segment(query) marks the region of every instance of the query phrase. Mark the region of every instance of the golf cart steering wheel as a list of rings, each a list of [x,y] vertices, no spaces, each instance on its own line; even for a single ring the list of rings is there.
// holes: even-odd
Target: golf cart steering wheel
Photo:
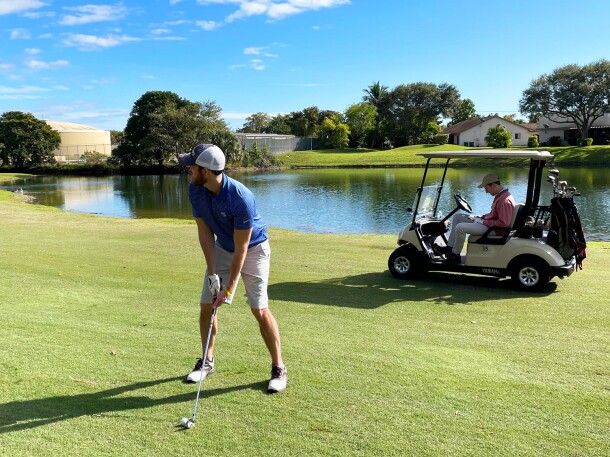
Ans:
[[[454,197],[458,208],[468,213],[472,213],[473,211],[472,207],[471,206],[461,195],[455,193]]]

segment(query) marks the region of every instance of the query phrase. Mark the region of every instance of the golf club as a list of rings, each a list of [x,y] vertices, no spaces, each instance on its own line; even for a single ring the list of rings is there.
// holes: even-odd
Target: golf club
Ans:
[[[195,424],[195,420],[199,398],[200,397],[201,385],[204,378],[203,373],[204,368],[210,341],[214,320],[218,308],[213,308],[210,320],[206,343],[205,348],[203,355],[202,368],[201,366],[202,374],[199,380],[197,394],[193,414],[191,418],[183,417],[180,421],[180,426],[186,429],[192,428]]]

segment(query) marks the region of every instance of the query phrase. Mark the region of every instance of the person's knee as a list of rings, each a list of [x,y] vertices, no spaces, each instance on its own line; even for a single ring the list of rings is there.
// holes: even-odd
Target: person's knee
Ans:
[[[268,308],[264,308],[260,309],[251,308],[251,311],[254,316],[258,322],[265,322],[271,315],[271,314]]]

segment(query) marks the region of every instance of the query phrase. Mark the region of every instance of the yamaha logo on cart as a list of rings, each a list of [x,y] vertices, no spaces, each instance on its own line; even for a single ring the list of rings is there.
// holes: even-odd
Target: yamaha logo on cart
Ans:
[[[499,275],[500,274],[500,270],[499,269],[491,268],[482,268],[482,272],[485,274]]]

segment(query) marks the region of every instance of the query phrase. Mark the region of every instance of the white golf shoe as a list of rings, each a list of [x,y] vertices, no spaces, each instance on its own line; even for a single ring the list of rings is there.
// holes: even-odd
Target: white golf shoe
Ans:
[[[287,367],[279,367],[275,365],[272,365],[271,375],[271,379],[268,385],[268,393],[278,393],[283,391],[286,389],[288,376],[287,375]]]
[[[198,358],[196,364],[192,371],[187,376],[185,380],[186,383],[199,383],[201,379],[207,377],[207,375],[211,374],[215,371],[214,366],[214,360],[210,360],[206,359],[204,364],[201,358]]]

